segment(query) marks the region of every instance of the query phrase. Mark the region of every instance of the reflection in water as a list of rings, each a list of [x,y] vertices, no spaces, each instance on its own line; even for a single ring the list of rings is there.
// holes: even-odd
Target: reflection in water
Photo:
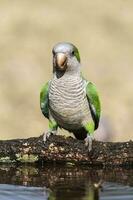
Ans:
[[[72,187],[74,188],[69,188],[65,189],[63,188],[59,188],[61,189],[57,191],[57,190],[50,193],[49,192],[49,196],[48,200],[69,200],[67,199],[74,200],[99,200],[99,189],[91,186],[90,187],[83,191],[82,188],[77,189],[77,186],[76,188]]]
[[[65,182],[57,182],[57,183],[54,187],[50,196],[49,195],[49,200],[51,200],[51,195],[53,199],[60,200],[66,200],[70,199],[75,200],[99,200],[99,192],[100,186],[97,185],[99,184],[91,184],[91,182],[90,181],[88,185],[87,182],[79,182],[67,181],[67,183]]]
[[[106,199],[107,200],[111,199],[115,200],[115,195],[120,200],[125,198],[127,200],[131,197],[133,200],[133,190],[130,186],[125,186],[123,184],[133,186],[133,177],[130,175],[133,173],[133,169],[127,170],[118,169],[112,170],[94,169],[86,167],[67,166],[51,165],[47,165],[43,167],[20,166],[16,167],[13,165],[11,166],[0,166],[0,199],[5,200],[20,200],[18,199],[27,200],[33,199],[44,200],[98,200],[102,200]],[[126,196],[119,198],[123,190]],[[127,194],[125,189],[125,188],[127,189]],[[121,183],[122,185],[117,184]]]

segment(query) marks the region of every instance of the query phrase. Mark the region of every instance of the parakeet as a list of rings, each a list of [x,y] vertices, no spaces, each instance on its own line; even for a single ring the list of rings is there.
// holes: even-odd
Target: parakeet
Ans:
[[[101,109],[99,97],[95,85],[91,82],[87,81],[83,76],[81,72],[81,65],[79,52],[76,46],[70,43],[63,42],[55,45],[52,50],[53,56],[53,78],[42,87],[40,94],[40,104],[41,110],[43,114],[49,121],[49,128],[48,132],[44,134],[43,139],[45,143],[50,134],[56,134],[58,127],[65,129],[74,134],[77,139],[81,140],[85,140],[85,144],[88,146],[88,150],[91,151],[92,149],[92,143],[93,135],[94,131],[98,128],[100,116]]]

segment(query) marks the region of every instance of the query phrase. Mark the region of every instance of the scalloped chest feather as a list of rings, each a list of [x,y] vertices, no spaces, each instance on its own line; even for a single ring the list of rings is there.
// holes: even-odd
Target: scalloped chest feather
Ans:
[[[50,84],[49,95],[49,103],[50,111],[52,115],[57,122],[61,127],[69,130],[70,129],[74,129],[81,128],[84,122],[88,120],[88,116],[90,118],[91,116],[88,101],[86,95],[85,87],[86,81],[84,80],[80,77],[62,77],[64,78],[56,79],[56,78],[52,80]]]

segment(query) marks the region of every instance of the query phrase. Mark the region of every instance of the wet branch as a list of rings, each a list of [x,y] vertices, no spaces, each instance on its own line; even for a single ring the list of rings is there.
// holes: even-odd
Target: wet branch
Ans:
[[[0,141],[0,163],[37,163],[41,164],[45,162],[67,163],[72,164],[81,164],[91,166],[91,165],[100,166],[124,166],[133,167],[133,141],[125,142],[119,142],[115,143],[111,142],[105,142],[93,141],[93,150],[89,153],[83,142],[78,140],[71,137],[57,136],[50,136],[45,146],[42,140],[42,136],[36,137],[26,139],[22,139],[8,140]]]

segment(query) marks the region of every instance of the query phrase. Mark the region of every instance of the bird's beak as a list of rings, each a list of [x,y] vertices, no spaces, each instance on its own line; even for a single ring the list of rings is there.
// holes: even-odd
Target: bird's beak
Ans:
[[[66,69],[66,65],[67,57],[64,53],[57,53],[56,56],[55,61],[56,59],[56,67],[59,68],[57,69],[62,71]]]

